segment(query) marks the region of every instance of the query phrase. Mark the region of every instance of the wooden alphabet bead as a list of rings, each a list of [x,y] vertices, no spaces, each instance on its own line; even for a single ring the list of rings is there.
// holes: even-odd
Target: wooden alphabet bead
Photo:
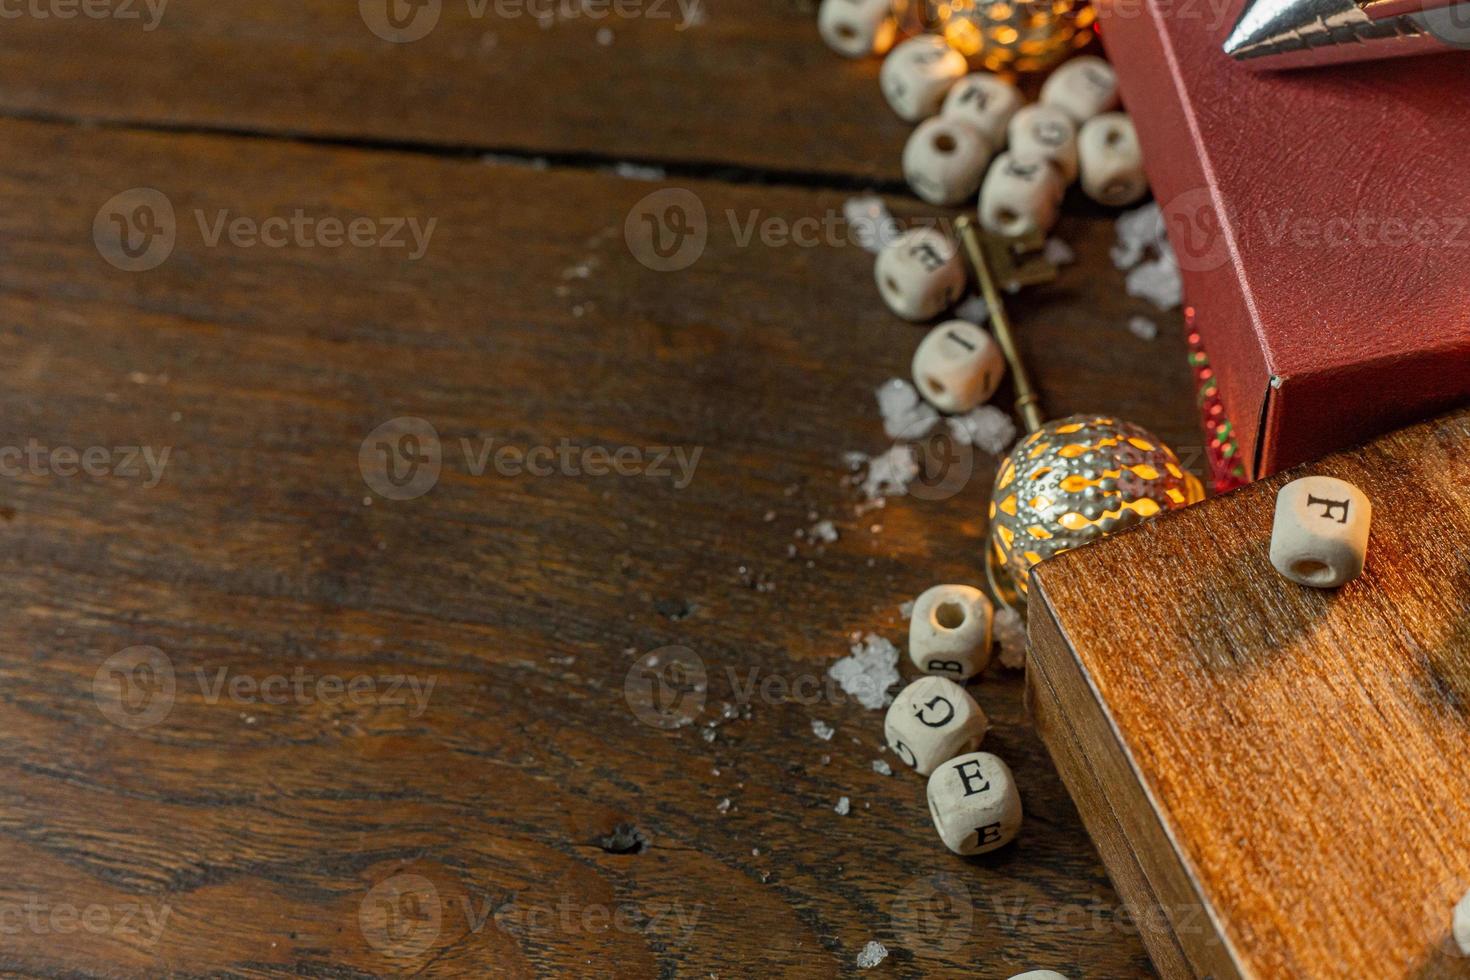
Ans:
[[[887,744],[901,760],[922,775],[929,776],[937,766],[959,755],[977,751],[988,728],[988,721],[983,711],[963,687],[943,677],[924,677],[907,686],[894,700],[886,715],[884,729]]]
[[[1455,908],[1452,923],[1452,936],[1458,948],[1466,957],[1470,957],[1470,892],[1466,893]]]
[[[962,320],[949,320],[931,330],[917,348],[911,364],[915,387],[927,401],[942,412],[954,414],[967,412],[991,398],[1004,375],[1005,361],[1000,347],[987,332],[975,324]]]
[[[1079,56],[1065,63],[1052,72],[1041,88],[1040,103],[1063,110],[1079,125],[1100,114],[1116,108],[1118,104],[1118,88],[1116,74],[1109,63],[1096,56]]]
[[[1138,202],[1148,193],[1148,182],[1144,171],[1142,153],[1133,123],[1125,113],[1116,112],[1098,115],[1084,124],[1080,132],[1078,143],[1081,184],[1085,193],[1099,203],[1114,207],[1128,206]]]
[[[884,53],[891,47],[897,30],[895,21],[891,15],[892,7],[889,0],[822,0],[818,15],[819,33],[830,48],[842,55],[855,58]]]
[[[909,658],[921,671],[963,681],[983,671],[991,660],[993,608],[989,599],[978,589],[967,585],[949,584],[932,587],[917,598],[911,612],[909,642]]]
[[[949,89],[967,70],[966,58],[936,35],[928,34],[912,37],[897,45],[885,59],[880,70],[880,86],[889,104],[900,117],[911,122],[917,122],[936,113]]]
[[[1001,759],[989,753],[976,752],[957,757],[940,765],[929,778],[927,795],[931,816],[942,840],[951,851],[963,855],[981,854],[998,849],[1013,840],[1019,831],[1023,817],[1021,801],[1011,771]]]
[[[1334,588],[1356,578],[1362,571],[1366,555],[1373,506],[1360,490],[1346,481],[1326,476],[1308,476],[1289,483],[1278,492],[1270,551],[1270,561],[1283,576],[1302,585],[1318,588]]]
[[[1043,157],[1056,167],[1066,186],[1076,180],[1078,172],[1077,126],[1069,115],[1060,109],[1044,105],[1031,105],[1022,109],[1012,118],[1009,128],[1009,141],[1012,154],[1019,158]]]
[[[997,156],[983,183],[979,200],[978,216],[982,227],[994,234],[1016,237],[1050,231],[1058,219],[1065,190],[1060,174],[1042,157],[1018,157],[1013,150]]]
[[[978,190],[993,154],[990,142],[978,129],[964,121],[939,116],[927,119],[914,130],[906,144],[902,160],[904,175],[909,185],[921,199],[935,205],[952,205],[973,197]]]
[[[880,292],[890,309],[899,317],[917,322],[931,319],[958,302],[965,286],[966,275],[956,246],[947,236],[931,227],[909,230],[887,245],[879,254],[875,264],[875,278]]]
[[[998,76],[988,72],[976,72],[965,76],[951,88],[944,101],[941,111],[942,116],[969,122],[981,131],[996,150],[1003,148],[1008,140],[1008,127],[1011,120],[1024,104],[1023,96],[1015,86]]]

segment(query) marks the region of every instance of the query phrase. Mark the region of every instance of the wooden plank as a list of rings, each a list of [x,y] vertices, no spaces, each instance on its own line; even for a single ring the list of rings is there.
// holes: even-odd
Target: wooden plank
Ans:
[[[843,451],[885,449],[870,390],[904,368],[920,332],[886,315],[869,281],[871,257],[854,246],[741,247],[726,217],[820,218],[841,208],[841,193],[687,182],[711,220],[703,256],[678,273],[645,268],[623,238],[628,217],[658,185],[592,174],[214,136],[155,135],[0,121],[0,359],[10,367],[0,394],[0,447],[147,447],[170,451],[161,477],[73,474],[59,459],[0,481],[0,848],[11,874],[0,886],[0,917],[31,905],[153,914],[161,932],[21,929],[0,946],[0,969],[42,974],[467,972],[823,975],[848,972],[866,940],[885,941],[896,974],[1051,966],[1076,976],[1146,975],[1146,957],[1024,712],[1018,677],[989,677],[975,692],[994,722],[987,746],[1009,760],[1021,783],[1029,820],[1018,846],[970,863],[945,853],[929,827],[919,778],[877,775],[882,716],[825,693],[821,679],[854,630],[904,637],[898,605],[937,580],[978,580],[991,460],[950,500],[901,499],[859,518],[839,460]],[[1015,307],[1053,410],[1113,404],[1184,444],[1194,428],[1179,324],[1152,346],[1131,336],[1106,222],[1072,220],[1062,229],[1086,260]],[[670,476],[476,475],[471,465],[484,437],[512,447],[680,447],[703,452],[687,486]],[[438,485],[416,500],[386,499],[365,482],[358,453],[369,432],[400,415],[430,420],[444,450]],[[411,219],[436,229],[417,262],[403,248],[246,245],[233,221],[297,217]],[[144,186],[165,195],[177,218],[172,252],[150,272],[115,269],[94,244],[96,216],[113,195]],[[668,732],[641,722],[624,689],[645,654],[673,644],[693,650],[707,675],[699,724]],[[297,677],[417,677],[428,702],[389,703],[386,679],[366,704],[293,686]],[[134,730],[108,720],[121,668],[136,709],[164,703],[166,716]],[[176,680],[171,702],[160,679],[114,657],[141,644],[163,652]],[[793,537],[813,519],[835,518],[843,538],[823,548]],[[838,728],[830,744],[812,735],[813,717]],[[736,704],[708,742],[698,732]]]
[[[773,4],[751,0],[550,0],[436,0],[414,7],[427,34],[410,43],[392,43],[373,33],[368,21],[383,29],[386,0],[267,0],[222,4],[208,0],[168,0],[157,18],[141,0],[126,6],[138,18],[16,16],[0,31],[0,112],[332,138],[701,165],[714,164],[898,182],[901,150],[910,128],[887,109],[877,88],[877,60],[848,61],[827,50],[816,32],[814,6],[802,0]],[[121,13],[124,0],[114,0],[95,9]]]
[[[1470,746],[1465,707],[1470,665],[1463,613],[1470,599],[1465,532],[1470,516],[1461,488],[1469,477],[1470,411],[1408,429],[1062,557],[1038,569],[1041,598],[1054,619],[1052,640],[1043,616],[1035,653],[1079,733],[1086,762],[1117,812],[1135,858],[1159,890],[1181,884],[1201,896],[1211,928],[1177,934],[1198,970],[1223,952],[1241,976],[1463,977],[1470,964],[1448,941],[1453,906],[1470,887],[1470,778],[1461,762]],[[1365,574],[1334,593],[1301,588],[1275,574],[1267,559],[1275,495],[1281,484],[1309,472],[1336,476],[1356,484],[1378,505]]]

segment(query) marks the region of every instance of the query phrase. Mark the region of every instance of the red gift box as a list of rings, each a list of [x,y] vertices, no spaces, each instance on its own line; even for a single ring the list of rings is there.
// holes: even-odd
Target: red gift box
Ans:
[[[1104,44],[1117,71],[1124,100],[1137,125],[1151,181],[1183,272],[1185,291],[1214,371],[1219,399],[1233,420],[1242,462],[1253,479],[1343,448],[1470,400],[1470,68],[1470,55],[1461,53],[1288,72],[1260,72],[1235,63],[1220,48],[1239,12],[1239,0],[1228,9],[1204,0],[1104,0],[1100,12]]]

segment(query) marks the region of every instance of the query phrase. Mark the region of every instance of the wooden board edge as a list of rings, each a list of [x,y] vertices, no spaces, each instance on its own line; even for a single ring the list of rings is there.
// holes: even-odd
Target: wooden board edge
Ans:
[[[1090,834],[1095,820],[1102,825],[1102,834],[1093,834],[1105,864],[1136,921],[1159,925],[1143,932],[1151,956],[1163,942],[1148,937],[1163,930],[1186,962],[1180,975],[1222,980],[1242,980],[1249,975],[1226,936],[1216,912],[1204,898],[1195,875],[1179,851],[1161,813],[1084,670],[1072,650],[1047,597],[1040,576],[1034,576],[1029,612],[1028,682],[1034,672],[1039,683],[1029,685],[1051,702],[1042,707],[1061,722],[1047,725],[1038,720],[1038,729],[1070,792],[1074,784],[1095,787],[1095,798],[1074,796]],[[1101,848],[1109,822],[1115,824],[1119,847],[1110,855]],[[1130,865],[1138,867],[1142,886],[1126,885]],[[1159,967],[1168,962],[1168,949],[1164,948]],[[1120,852],[1130,855],[1128,863],[1121,863]]]
[[[1035,668],[1028,670],[1025,688],[1025,702],[1032,720],[1078,810],[1086,830],[1102,858],[1110,879],[1123,901],[1158,973],[1165,978],[1188,978],[1195,974],[1172,929],[1165,928],[1153,910],[1159,908],[1158,898],[1130,848],[1117,819],[1083,753],[1048,680]]]

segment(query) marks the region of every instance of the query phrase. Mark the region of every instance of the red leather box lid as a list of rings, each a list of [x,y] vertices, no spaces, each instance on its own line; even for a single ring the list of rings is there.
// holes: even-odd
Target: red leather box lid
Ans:
[[[1224,404],[1237,425],[1245,457],[1257,478],[1470,400],[1470,52],[1291,72],[1259,72],[1237,64],[1220,50],[1241,6],[1238,0],[1227,10],[1203,0],[1112,0],[1101,8],[1103,38],[1143,143],[1147,167],[1185,277],[1186,294],[1218,373]]]

